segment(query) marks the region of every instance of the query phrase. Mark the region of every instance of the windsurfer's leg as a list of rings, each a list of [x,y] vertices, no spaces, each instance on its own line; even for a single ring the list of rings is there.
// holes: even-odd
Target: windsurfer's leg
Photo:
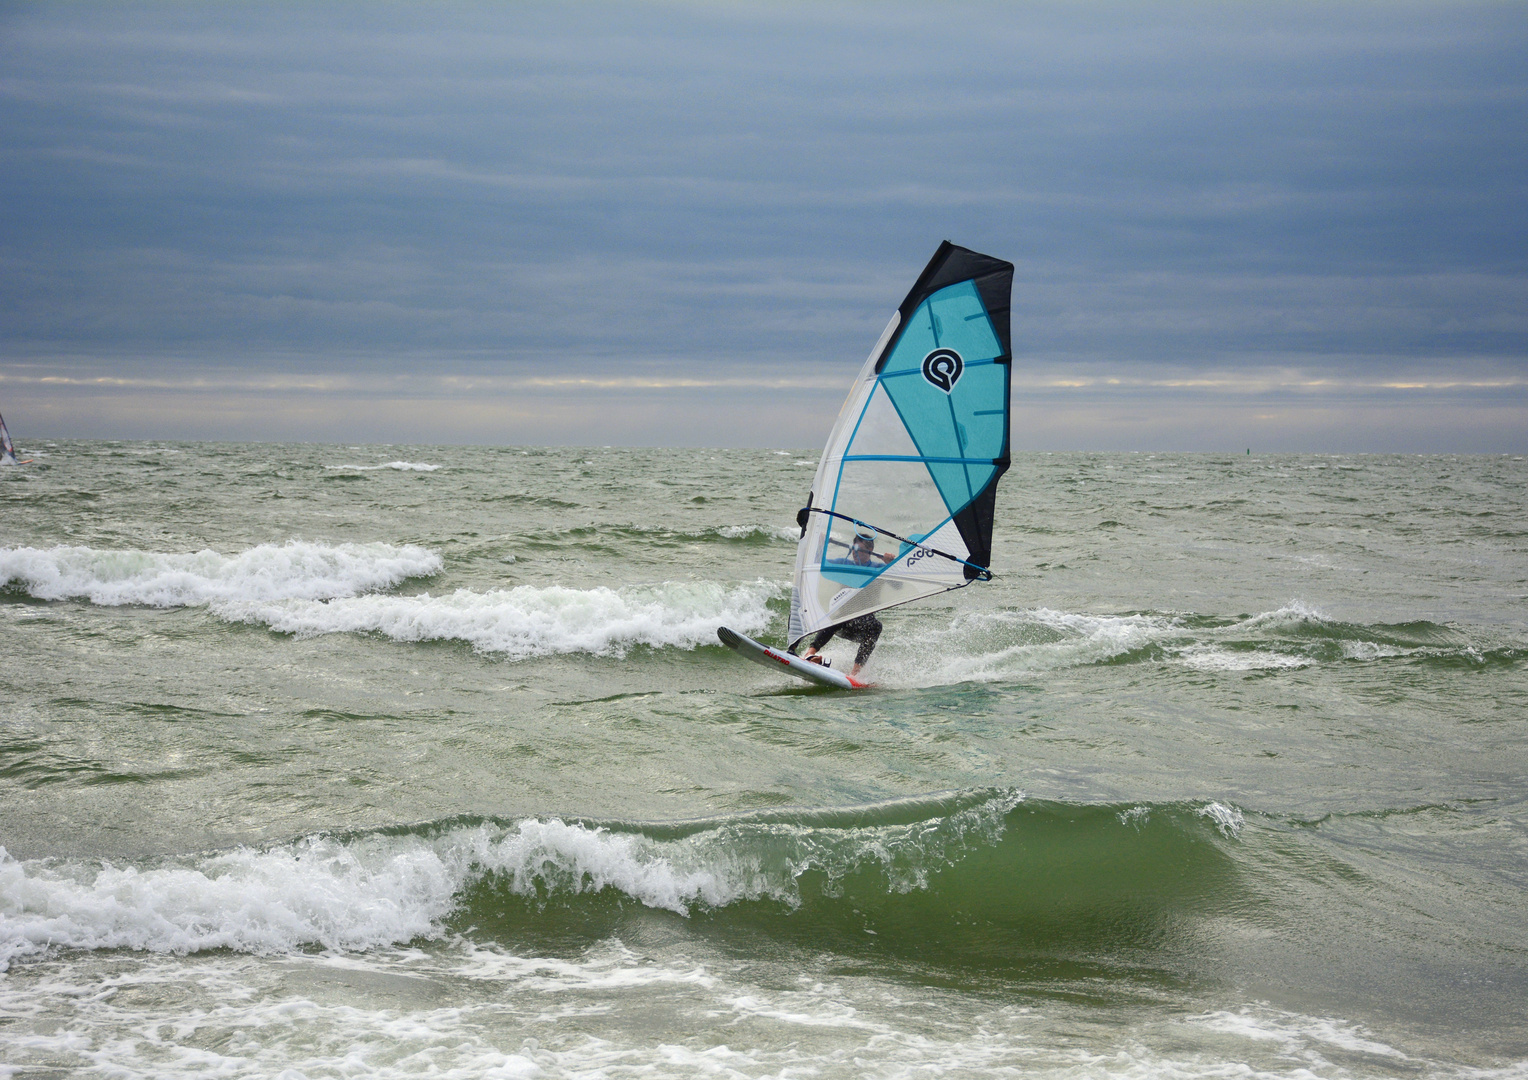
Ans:
[[[838,628],[841,635],[860,644],[851,673],[857,675],[872,653],[883,630],[883,624],[872,614],[854,619]]]

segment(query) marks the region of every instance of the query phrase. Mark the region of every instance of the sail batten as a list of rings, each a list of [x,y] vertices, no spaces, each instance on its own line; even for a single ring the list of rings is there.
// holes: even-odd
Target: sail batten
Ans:
[[[942,244],[882,333],[850,391],[820,459],[798,549],[789,628],[791,646],[815,631],[875,611],[988,579],[996,482],[1009,465],[1010,303],[1012,264],[946,242]],[[873,554],[855,551],[856,536],[862,549],[868,539]]]

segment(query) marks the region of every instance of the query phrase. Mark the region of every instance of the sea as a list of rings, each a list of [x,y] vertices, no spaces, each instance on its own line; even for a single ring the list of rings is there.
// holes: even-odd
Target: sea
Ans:
[[[1020,453],[1000,485],[992,580],[889,612],[863,693],[820,689],[743,661],[716,640],[718,625],[781,642],[801,507],[817,460],[813,451],[60,442],[24,446],[37,463],[0,471],[0,1077],[904,1078],[1047,1077],[1068,1080],[1528,1078],[1528,465],[1521,456]]]

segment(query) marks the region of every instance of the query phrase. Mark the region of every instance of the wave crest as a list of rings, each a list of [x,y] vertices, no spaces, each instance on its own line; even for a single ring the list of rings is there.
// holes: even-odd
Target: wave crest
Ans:
[[[398,641],[464,641],[480,651],[502,654],[513,660],[568,653],[620,655],[635,645],[690,648],[714,643],[716,625],[728,624],[750,633],[764,629],[770,618],[767,601],[780,593],[779,585],[761,580],[756,583],[730,586],[712,582],[670,582],[648,586],[582,589],[526,586],[482,591],[463,589],[436,597],[427,593],[413,596],[372,595],[326,600],[287,599],[232,602],[215,608],[220,617],[265,625],[276,631],[304,636],[350,632],[376,632]]]
[[[395,586],[410,578],[431,576],[444,568],[440,555],[418,546],[378,543],[325,545],[293,540],[281,545],[262,544],[228,557],[208,549],[193,553],[164,553],[131,549],[105,550],[79,546],[0,548],[0,587],[18,585],[31,596],[47,600],[85,599],[106,607],[134,604],[165,608],[225,603],[331,599]]]
[[[1221,804],[1168,804],[1134,808],[1027,802],[1019,791],[988,791],[832,811],[774,811],[725,819],[667,825],[604,824],[541,816],[505,822],[460,820],[348,836],[319,835],[262,850],[246,849],[125,866],[91,860],[18,862],[0,849],[0,971],[8,962],[59,947],[181,953],[222,948],[266,954],[310,947],[357,951],[445,934],[454,920],[490,925],[508,916],[521,933],[571,914],[570,925],[588,929],[614,900],[686,916],[760,918],[861,935],[868,918],[889,931],[900,925],[959,939],[973,926],[987,926],[970,944],[979,956],[992,926],[1025,929],[1153,904],[1189,909],[1228,879],[1222,845],[1237,840],[1241,811]]]
[[[1036,609],[979,611],[958,615],[945,627],[912,637],[889,638],[877,655],[881,665],[876,677],[883,685],[1005,680],[1033,673],[1091,666],[1158,664],[1194,671],[1231,674],[1269,672],[1330,664],[1390,662],[1478,667],[1517,665],[1526,653],[1520,635],[1471,632],[1428,622],[1397,624],[1355,624],[1335,620],[1309,605],[1294,599],[1279,608],[1257,614],[1232,617],[1163,612],[1100,614]]]

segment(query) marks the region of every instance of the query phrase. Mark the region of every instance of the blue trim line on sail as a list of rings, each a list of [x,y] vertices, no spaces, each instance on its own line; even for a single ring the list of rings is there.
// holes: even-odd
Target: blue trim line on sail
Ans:
[[[941,457],[902,455],[846,455],[839,460],[843,462],[856,461],[889,461],[946,464],[964,464],[995,465],[1000,463],[1000,459],[985,457],[976,458],[960,457]]]
[[[861,425],[877,392],[884,393],[890,401],[890,395],[878,385],[872,387],[848,440],[844,444],[845,448],[852,447]],[[832,500],[828,509],[837,513],[838,499],[842,488],[843,472],[847,458],[841,458],[834,484]],[[819,561],[821,570],[825,572],[828,568],[828,548],[827,537],[825,533],[822,553]],[[906,429],[905,418],[900,417],[900,410],[896,410]],[[895,410],[895,401],[891,402]],[[916,440],[912,440],[916,448]]]

